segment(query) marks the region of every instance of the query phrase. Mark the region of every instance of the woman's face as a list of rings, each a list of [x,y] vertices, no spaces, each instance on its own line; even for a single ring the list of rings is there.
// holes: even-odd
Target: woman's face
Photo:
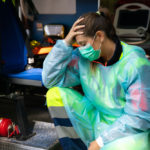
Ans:
[[[89,37],[82,35],[77,35],[76,37],[76,41],[79,45],[80,46],[84,46],[88,44],[89,42],[92,46],[93,39]]]
[[[92,46],[94,50],[96,50],[100,48],[100,39],[96,36],[92,37],[88,37],[83,35],[77,35],[76,37],[76,41],[79,45],[80,46],[84,46],[88,44],[92,44],[90,45]]]

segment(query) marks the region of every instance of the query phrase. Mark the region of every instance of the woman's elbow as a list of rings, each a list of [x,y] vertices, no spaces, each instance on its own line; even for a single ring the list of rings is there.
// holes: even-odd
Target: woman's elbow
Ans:
[[[42,72],[42,82],[43,86],[47,88],[48,90],[50,88],[50,84],[46,74],[44,73],[46,72]]]

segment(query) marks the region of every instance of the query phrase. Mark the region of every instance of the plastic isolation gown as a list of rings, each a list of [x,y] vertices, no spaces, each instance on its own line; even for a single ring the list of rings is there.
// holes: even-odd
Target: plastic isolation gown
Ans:
[[[82,57],[77,48],[75,51],[71,46],[67,46],[64,41],[58,40],[56,44],[46,58],[44,62],[42,76],[44,85],[49,89],[53,87],[60,87],[60,91],[62,99],[69,117],[77,133],[87,146],[93,141],[100,136],[102,137],[105,146],[100,150],[150,150],[150,64],[149,60],[145,57],[145,53],[143,49],[139,47],[126,44],[127,43],[121,42],[123,50],[123,54],[119,61],[110,66],[104,66],[100,64],[97,64],[95,69],[92,69],[89,60]],[[84,94],[84,96],[73,90],[68,88],[66,88],[81,84]]]

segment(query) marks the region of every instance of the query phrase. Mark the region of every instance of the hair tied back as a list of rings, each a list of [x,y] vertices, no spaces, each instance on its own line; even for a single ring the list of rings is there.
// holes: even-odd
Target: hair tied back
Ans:
[[[101,15],[101,12],[97,11],[96,13],[99,15]]]
[[[107,17],[106,16],[104,12],[100,12],[103,17]]]

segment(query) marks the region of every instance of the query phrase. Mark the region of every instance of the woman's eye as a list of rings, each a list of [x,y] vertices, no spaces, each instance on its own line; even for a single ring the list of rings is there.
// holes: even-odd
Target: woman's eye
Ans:
[[[80,47],[86,46],[87,43],[85,42],[80,42],[78,43]]]
[[[82,46],[86,46],[85,42],[84,44],[80,45]]]

